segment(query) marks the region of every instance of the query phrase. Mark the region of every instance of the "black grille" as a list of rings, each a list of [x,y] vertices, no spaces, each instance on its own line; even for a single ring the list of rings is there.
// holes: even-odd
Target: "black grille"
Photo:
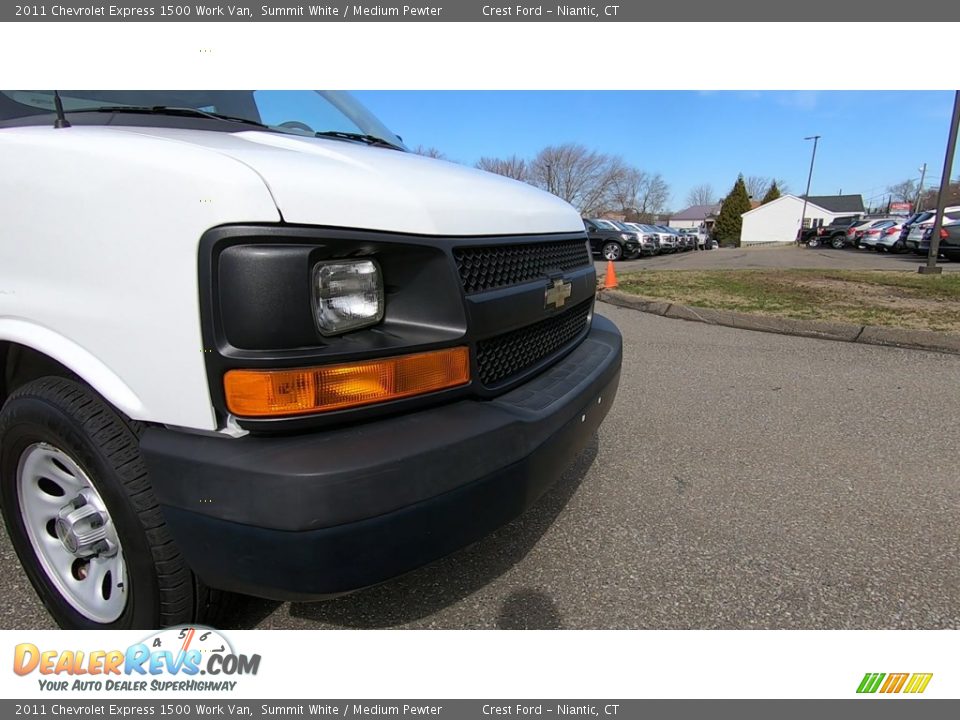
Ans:
[[[512,331],[477,343],[477,358],[479,378],[484,385],[491,386],[513,377],[560,350],[580,335],[586,327],[591,305],[589,300],[566,311],[529,326]]]
[[[566,271],[589,265],[591,261],[584,239],[454,249],[454,256],[465,292],[469,294],[520,283],[546,276],[553,272]]]

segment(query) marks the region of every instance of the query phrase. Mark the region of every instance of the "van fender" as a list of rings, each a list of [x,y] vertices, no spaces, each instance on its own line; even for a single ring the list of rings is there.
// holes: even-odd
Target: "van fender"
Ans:
[[[0,317],[0,341],[7,341],[16,343],[48,356],[73,372],[115,407],[132,419],[144,419],[147,409],[135,392],[117,375],[95,356],[68,338],[51,329],[23,319]]]

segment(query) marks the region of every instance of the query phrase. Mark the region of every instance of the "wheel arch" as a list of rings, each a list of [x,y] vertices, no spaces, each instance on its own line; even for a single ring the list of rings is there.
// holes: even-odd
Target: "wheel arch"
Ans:
[[[145,408],[140,398],[123,380],[98,358],[68,338],[52,330],[24,320],[0,318],[0,406],[13,391],[27,382],[48,375],[53,375],[75,379],[87,384],[113,406],[133,419],[142,419]]]

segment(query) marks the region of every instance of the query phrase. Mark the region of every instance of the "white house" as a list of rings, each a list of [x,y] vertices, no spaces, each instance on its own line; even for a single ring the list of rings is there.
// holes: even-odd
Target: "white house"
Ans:
[[[712,218],[719,212],[720,204],[710,204],[708,205],[697,205],[691,206],[680,212],[675,214],[669,218],[668,225],[674,228],[708,228],[712,222]]]
[[[768,243],[785,243],[794,242],[797,236],[804,204],[803,197],[786,194],[775,200],[742,214],[741,245]],[[856,215],[861,217],[865,211],[861,195],[851,195],[825,196],[810,196],[807,202],[805,228],[828,224],[836,217]]]

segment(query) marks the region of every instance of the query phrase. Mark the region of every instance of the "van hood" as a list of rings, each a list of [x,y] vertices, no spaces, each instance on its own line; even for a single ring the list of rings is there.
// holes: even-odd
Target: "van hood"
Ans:
[[[585,231],[579,213],[569,204],[528,184],[461,165],[401,151],[351,142],[259,131],[223,132],[166,128],[123,127],[114,130],[189,144],[225,155],[246,165],[263,179],[284,222],[414,234],[462,236],[532,234]]]

